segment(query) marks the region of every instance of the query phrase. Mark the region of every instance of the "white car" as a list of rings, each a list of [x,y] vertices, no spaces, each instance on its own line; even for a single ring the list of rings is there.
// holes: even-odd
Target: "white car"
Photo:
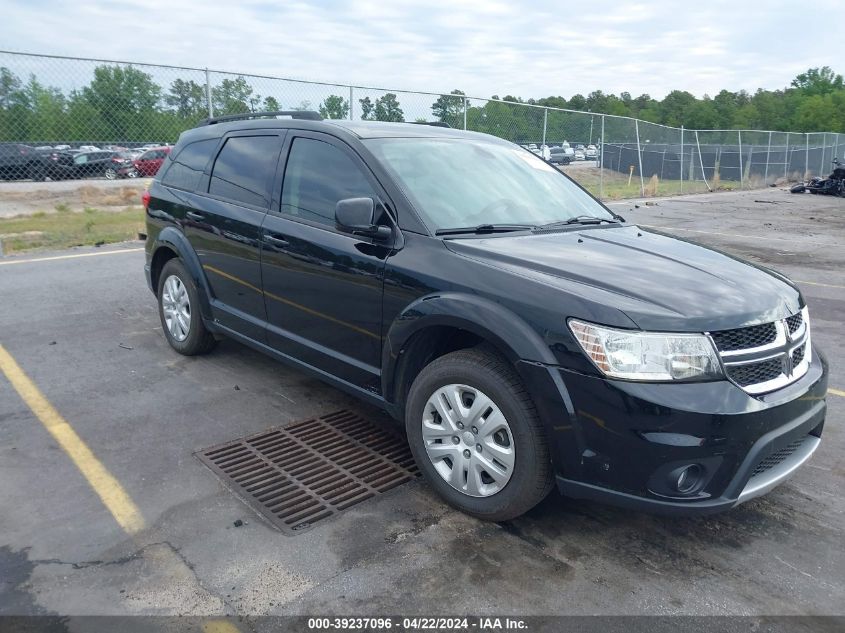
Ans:
[[[92,145],[83,145],[78,148],[81,152],[93,152],[100,151],[100,148],[97,147]]]
[[[590,144],[586,147],[585,152],[584,151],[586,160],[596,160],[598,157],[598,151],[595,145]]]

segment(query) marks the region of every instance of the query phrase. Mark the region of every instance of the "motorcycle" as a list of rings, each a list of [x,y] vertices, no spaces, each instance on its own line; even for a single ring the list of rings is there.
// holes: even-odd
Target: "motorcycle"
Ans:
[[[790,193],[803,193],[808,190],[811,194],[830,195],[845,197],[845,164],[841,163],[838,158],[834,158],[832,162],[835,167],[828,178],[815,177],[808,182],[795,185],[790,189]]]

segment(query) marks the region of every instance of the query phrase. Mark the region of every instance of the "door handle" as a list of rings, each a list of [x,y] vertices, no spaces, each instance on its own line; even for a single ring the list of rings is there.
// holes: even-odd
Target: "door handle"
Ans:
[[[289,242],[287,240],[267,234],[265,234],[263,239],[267,243],[273,246],[278,247],[285,247],[289,246]]]
[[[200,221],[205,219],[205,215],[191,211],[187,211],[186,215],[188,218],[196,221]]]

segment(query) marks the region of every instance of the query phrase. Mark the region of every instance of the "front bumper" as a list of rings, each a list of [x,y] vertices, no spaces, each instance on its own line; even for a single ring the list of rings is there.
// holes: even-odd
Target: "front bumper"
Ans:
[[[680,515],[708,514],[725,510],[765,493],[790,477],[818,448],[826,411],[827,365],[816,349],[812,363],[804,377],[779,391],[753,397],[727,381],[703,383],[650,384],[610,380],[537,364],[519,363],[524,380],[531,385],[537,408],[548,429],[559,490],[568,497],[591,499],[644,511]],[[700,485],[682,495],[671,486],[672,474],[688,464],[697,464],[701,473]]]

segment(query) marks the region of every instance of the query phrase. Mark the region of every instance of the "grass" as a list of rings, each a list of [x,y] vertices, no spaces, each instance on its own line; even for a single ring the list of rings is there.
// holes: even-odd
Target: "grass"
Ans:
[[[563,171],[573,178],[594,195],[606,200],[613,200],[643,197],[639,177],[635,175],[629,182],[628,176],[608,169],[604,170],[603,179],[599,168],[587,168],[566,170],[564,167]],[[708,191],[707,187],[702,181],[661,180],[656,175],[645,180],[644,185],[645,197],[668,196],[691,193],[700,193]],[[717,181],[708,183],[713,191],[735,190],[740,188],[738,182],[726,181]]]
[[[104,244],[136,239],[138,232],[143,230],[144,222],[144,215],[142,207],[128,207],[119,211],[105,211],[91,207],[86,207],[83,212],[72,212],[65,204],[56,205],[56,213],[48,213],[40,212],[30,215],[0,219],[0,239],[6,254],[36,249],[61,249],[75,246]]]

